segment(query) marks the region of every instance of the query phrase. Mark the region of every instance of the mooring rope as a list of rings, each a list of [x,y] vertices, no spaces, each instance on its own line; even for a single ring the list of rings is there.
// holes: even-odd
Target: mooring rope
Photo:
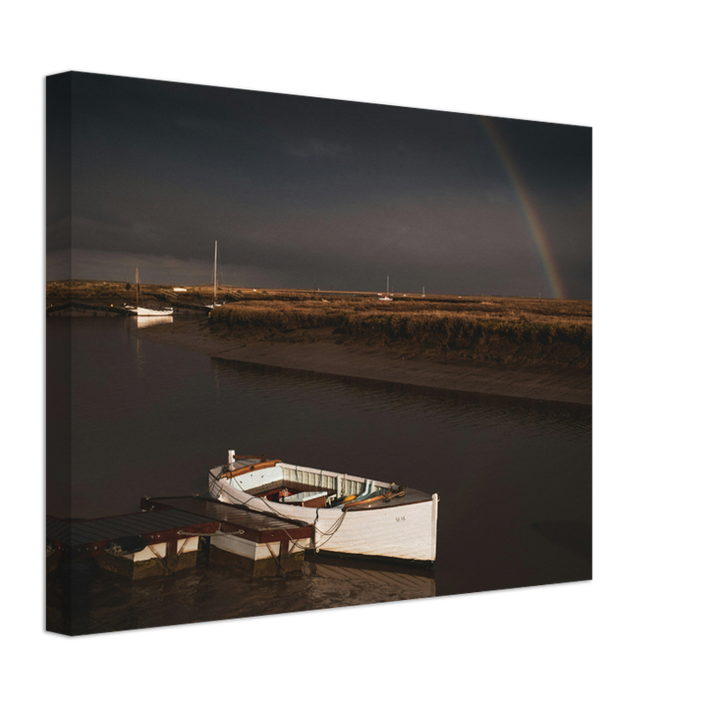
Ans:
[[[334,535],[339,529],[343,522],[348,511],[344,508],[341,517],[333,524],[327,533],[318,529],[317,524],[318,519],[316,515],[315,532],[327,537],[327,539],[320,546],[315,541],[315,552],[317,553],[319,549],[323,547],[331,540]]]
[[[167,563],[167,557],[165,558],[161,557],[159,553],[155,549],[153,545],[146,546],[153,552],[160,561],[161,564],[166,571],[169,575],[173,574],[169,567]]]
[[[249,508],[252,510],[257,510],[249,507],[250,500],[259,500],[265,503],[271,513],[276,517],[291,521],[298,520],[284,515],[269,505],[269,503],[265,497],[252,497],[246,501],[238,498],[232,493],[232,489],[227,486],[225,488],[221,487],[221,493],[228,496],[238,505]]]
[[[276,556],[269,543],[265,543],[272,556],[276,563],[280,574],[284,578],[286,577],[286,573],[282,567],[280,561]]]
[[[306,548],[299,544],[295,539],[291,537],[287,530],[283,528],[282,530],[287,536],[290,542],[294,548],[297,548],[301,550],[305,550]]]

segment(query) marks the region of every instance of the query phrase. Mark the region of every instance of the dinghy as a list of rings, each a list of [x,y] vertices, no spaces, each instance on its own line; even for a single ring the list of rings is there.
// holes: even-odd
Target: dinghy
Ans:
[[[236,456],[234,450],[229,450],[227,463],[209,470],[209,492],[212,497],[225,503],[240,505],[252,510],[270,512],[281,518],[296,520],[312,524],[314,528],[313,549],[317,552],[345,554],[433,564],[436,558],[438,496],[392,483],[285,463],[277,459],[269,460],[262,456],[250,457]]]

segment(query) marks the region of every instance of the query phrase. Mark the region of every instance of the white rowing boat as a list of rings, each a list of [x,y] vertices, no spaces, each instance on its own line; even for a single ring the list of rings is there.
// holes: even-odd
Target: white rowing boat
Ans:
[[[252,510],[271,512],[280,517],[305,522],[314,526],[313,549],[317,551],[396,559],[433,564],[436,558],[438,496],[390,483],[335,472],[304,467],[262,457],[239,457],[230,449],[227,463],[209,470],[209,491],[211,496],[222,502],[241,505]]]

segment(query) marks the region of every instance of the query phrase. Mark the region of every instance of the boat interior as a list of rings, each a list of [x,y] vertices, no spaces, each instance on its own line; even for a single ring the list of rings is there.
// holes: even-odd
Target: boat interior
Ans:
[[[322,508],[328,507],[352,509],[373,501],[381,501],[388,502],[394,498],[402,498],[405,494],[404,487],[394,486],[389,489],[373,487],[371,483],[358,494],[348,494],[339,496],[325,488],[304,484],[290,482],[280,485],[273,483],[251,490],[253,495],[272,501],[289,505],[297,505],[305,507]]]
[[[247,493],[278,503],[317,508],[341,508],[349,510],[370,509],[390,505],[403,505],[432,499],[430,495],[394,484],[283,463],[279,460],[268,461],[263,457],[234,457],[234,462],[223,467],[220,476]]]

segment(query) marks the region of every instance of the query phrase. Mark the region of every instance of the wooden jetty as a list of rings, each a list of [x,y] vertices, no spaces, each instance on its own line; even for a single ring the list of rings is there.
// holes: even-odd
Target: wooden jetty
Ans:
[[[256,511],[211,499],[184,496],[186,497],[148,498],[141,500],[141,507],[148,509],[173,509],[200,515],[220,524],[219,532],[214,533],[210,538],[209,554],[210,562],[221,562],[236,566],[255,577],[301,570],[305,550],[313,545],[314,529],[312,525],[291,519],[283,519],[273,514]]]
[[[69,521],[48,516],[46,520],[47,568],[49,572],[63,561],[75,562],[92,558],[103,568],[135,579],[171,573],[197,565],[199,555],[204,554],[213,562],[229,564],[254,577],[281,574],[301,569],[305,550],[312,541],[313,527],[307,524],[280,519],[273,515],[261,513],[198,497],[172,497],[159,499],[146,498],[141,501],[142,512],[98,519]]]
[[[83,302],[70,301],[59,304],[50,304],[46,305],[46,316],[52,316],[58,314],[66,314],[83,312],[97,316],[98,313],[111,316],[135,316],[135,314],[121,307],[81,303]]]

